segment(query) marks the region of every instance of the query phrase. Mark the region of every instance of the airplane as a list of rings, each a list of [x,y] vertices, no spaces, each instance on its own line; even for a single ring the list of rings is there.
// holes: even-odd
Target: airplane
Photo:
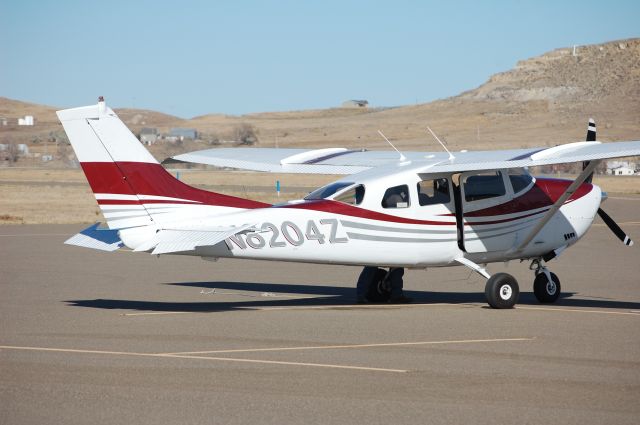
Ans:
[[[584,236],[598,214],[624,244],[630,246],[634,243],[600,207],[607,196],[592,180],[594,170],[603,159],[640,155],[640,141],[603,143],[596,141],[595,123],[590,120],[586,141],[544,147],[509,150],[451,152],[442,144],[446,152],[413,152],[356,150],[341,148],[307,149],[234,148],[205,150],[174,156],[173,160],[268,172],[341,174],[343,178],[311,192],[305,198],[274,205],[195,188],[177,180],[158,162],[100,97],[97,104],[57,112],[108,226],[93,225],[67,240],[67,244],[109,251],[125,247],[135,252],[199,256],[204,259],[235,258],[373,267],[367,297],[378,302],[390,299],[389,274],[399,268],[424,269],[432,267],[465,266],[486,278],[485,299],[495,309],[514,308],[520,292],[517,280],[507,273],[489,274],[485,265],[496,262],[527,261],[534,274],[533,291],[539,303],[554,303],[561,294],[560,280],[546,265]],[[572,181],[531,176],[527,167],[582,161],[584,170]]]

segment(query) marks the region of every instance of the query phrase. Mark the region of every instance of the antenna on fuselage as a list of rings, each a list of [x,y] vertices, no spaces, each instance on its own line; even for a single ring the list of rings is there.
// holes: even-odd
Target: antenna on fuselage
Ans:
[[[449,155],[449,159],[450,161],[456,158],[455,157],[450,151],[449,151],[445,145],[437,136],[431,129],[428,125],[427,128],[427,129],[431,134],[439,143],[443,148]]]
[[[396,148],[382,132],[381,130],[378,130],[378,132],[383,139],[395,150],[397,151],[400,156],[400,161],[406,161],[407,158]]]

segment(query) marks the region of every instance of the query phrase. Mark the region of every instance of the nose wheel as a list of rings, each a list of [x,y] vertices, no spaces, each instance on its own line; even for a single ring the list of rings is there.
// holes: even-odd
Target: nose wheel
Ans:
[[[535,272],[536,277],[533,284],[534,294],[539,303],[548,304],[556,302],[560,295],[561,291],[561,286],[560,281],[556,274],[551,272],[538,260],[534,260],[531,267]]]

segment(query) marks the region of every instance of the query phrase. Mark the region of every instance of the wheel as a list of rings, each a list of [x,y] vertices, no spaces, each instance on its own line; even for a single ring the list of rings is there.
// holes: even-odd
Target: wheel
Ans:
[[[488,303],[492,308],[499,309],[504,309],[513,308],[517,302],[519,295],[519,287],[515,278],[509,274],[503,273],[497,273],[488,278],[485,288],[485,296]]]
[[[548,278],[546,273],[541,272],[536,275],[534,282],[534,292],[535,296],[540,303],[554,303],[559,298],[561,291],[561,286],[558,277],[553,273],[549,272],[550,280]]]
[[[375,273],[373,279],[369,285],[369,289],[367,293],[367,299],[371,302],[378,303],[387,302],[391,296],[391,286],[389,281],[385,279],[387,275],[387,273],[384,269],[378,268]]]

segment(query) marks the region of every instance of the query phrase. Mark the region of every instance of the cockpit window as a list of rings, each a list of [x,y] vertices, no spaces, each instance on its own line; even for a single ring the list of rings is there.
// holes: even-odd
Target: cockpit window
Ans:
[[[409,198],[409,191],[407,185],[401,185],[399,186],[391,187],[387,189],[383,197],[381,204],[383,208],[405,208],[409,207],[410,203]]]
[[[419,205],[423,206],[439,204],[448,204],[450,201],[450,197],[449,184],[447,178],[442,178],[438,179],[434,179],[424,180],[417,183],[417,189],[419,201]]]
[[[341,193],[334,198],[335,201],[337,201],[353,205],[358,205],[362,202],[365,193],[365,189],[363,185],[358,185],[354,187],[346,190],[345,192]]]
[[[325,199],[331,196],[340,190],[345,188],[354,184],[353,182],[335,182],[328,185],[322,187],[312,192],[303,199],[308,200],[318,200]]]
[[[463,182],[465,200],[468,202],[502,196],[506,194],[506,188],[500,171],[486,171],[464,177]]]
[[[514,194],[516,194],[520,192],[529,186],[533,179],[524,169],[508,169],[508,176],[512,186]]]

